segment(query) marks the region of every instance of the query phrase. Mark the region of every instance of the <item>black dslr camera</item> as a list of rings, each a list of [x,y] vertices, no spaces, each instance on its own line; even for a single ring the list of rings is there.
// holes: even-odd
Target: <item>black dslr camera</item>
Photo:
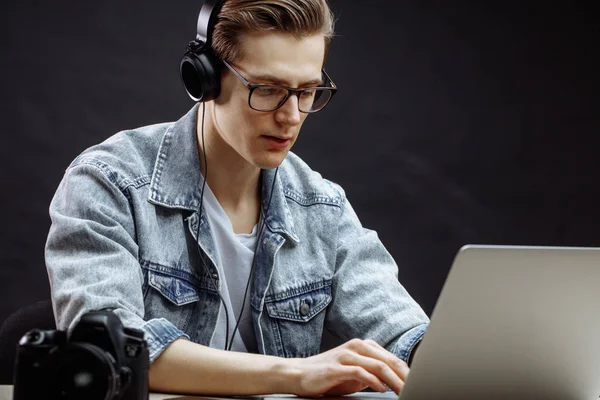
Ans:
[[[112,399],[131,400],[148,400],[148,384],[149,352],[141,330],[123,327],[118,317],[110,311],[91,311],[83,315],[68,337],[66,332],[57,330],[46,331],[34,329],[25,334],[18,344],[15,371],[13,400],[51,399],[86,400],[108,400]]]

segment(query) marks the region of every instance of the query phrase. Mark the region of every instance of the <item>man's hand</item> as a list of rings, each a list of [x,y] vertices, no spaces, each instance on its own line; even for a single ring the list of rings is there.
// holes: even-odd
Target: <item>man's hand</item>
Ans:
[[[318,355],[302,359],[291,359],[298,378],[294,394],[304,397],[310,397],[324,395],[343,395],[353,393],[369,387],[377,391],[384,392],[388,387],[398,394],[402,390],[409,371],[408,365],[403,361],[372,340],[353,339],[340,346]]]

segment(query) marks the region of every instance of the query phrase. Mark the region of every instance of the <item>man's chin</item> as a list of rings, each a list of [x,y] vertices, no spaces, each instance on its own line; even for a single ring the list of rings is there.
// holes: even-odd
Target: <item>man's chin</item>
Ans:
[[[279,167],[284,160],[288,153],[288,151],[284,152],[286,153],[270,154],[260,160],[256,160],[255,165],[262,169],[273,169]]]

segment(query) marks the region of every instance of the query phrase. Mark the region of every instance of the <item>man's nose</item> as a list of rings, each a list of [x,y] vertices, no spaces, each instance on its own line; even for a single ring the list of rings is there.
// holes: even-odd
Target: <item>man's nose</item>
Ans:
[[[289,97],[286,101],[277,111],[277,118],[278,122],[285,123],[289,125],[296,125],[301,122],[301,118],[298,104],[299,98],[299,94],[295,93]]]

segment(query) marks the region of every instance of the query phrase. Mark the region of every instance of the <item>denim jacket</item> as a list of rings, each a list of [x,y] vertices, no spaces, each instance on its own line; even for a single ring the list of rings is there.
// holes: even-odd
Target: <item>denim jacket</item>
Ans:
[[[198,105],[176,122],[159,124],[121,132],[82,153],[69,165],[50,206],[51,225],[45,255],[58,329],[71,329],[84,312],[95,309],[113,308],[125,326],[143,329],[152,361],[175,339],[184,338],[208,346],[214,333],[221,304],[217,290],[220,286],[220,277],[215,266],[215,248],[206,215],[198,215],[202,177],[200,173],[196,124]],[[308,357],[322,350],[322,338],[326,336],[341,342],[354,338],[373,339],[406,361],[426,330],[428,318],[397,280],[397,265],[373,231],[363,228],[340,186],[322,178],[293,153],[289,153],[275,177],[274,170],[263,170],[262,206],[265,211],[274,178],[273,195],[265,217],[265,227],[256,249],[256,260],[249,300],[258,351],[263,354],[285,357]]]

